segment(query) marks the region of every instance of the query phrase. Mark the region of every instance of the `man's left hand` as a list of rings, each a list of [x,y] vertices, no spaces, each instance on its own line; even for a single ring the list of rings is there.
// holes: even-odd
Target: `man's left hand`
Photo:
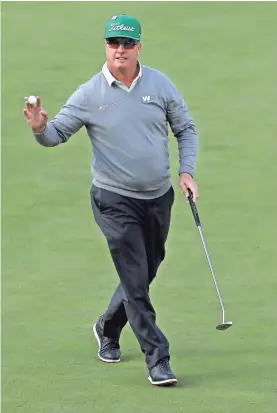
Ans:
[[[195,202],[198,200],[199,196],[198,187],[196,183],[193,179],[190,174],[186,173],[181,173],[179,176],[179,185],[183,192],[187,199],[189,195],[189,188],[192,192],[193,196],[193,201]]]

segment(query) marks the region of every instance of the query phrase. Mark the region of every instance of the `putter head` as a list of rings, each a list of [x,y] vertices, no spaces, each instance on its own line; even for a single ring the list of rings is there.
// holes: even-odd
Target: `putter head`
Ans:
[[[216,326],[216,329],[222,331],[227,329],[232,326],[232,322],[231,321],[227,321],[227,322],[222,323]]]

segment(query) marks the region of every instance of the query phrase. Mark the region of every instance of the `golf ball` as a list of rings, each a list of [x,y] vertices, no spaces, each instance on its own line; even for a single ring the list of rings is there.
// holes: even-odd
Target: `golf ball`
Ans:
[[[37,103],[37,98],[34,96],[29,96],[28,99],[28,103],[32,105],[38,104]]]

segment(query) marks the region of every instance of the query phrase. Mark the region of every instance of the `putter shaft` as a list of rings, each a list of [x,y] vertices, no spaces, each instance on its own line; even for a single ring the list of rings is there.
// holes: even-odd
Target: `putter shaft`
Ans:
[[[201,225],[197,225],[201,239],[204,249],[208,263],[213,279],[214,283],[220,303],[222,311],[223,321],[224,324],[225,322],[225,310],[223,302],[220,291],[218,286],[213,268],[211,262],[207,247],[205,242]]]
[[[200,219],[195,202],[193,200],[193,194],[191,190],[189,188],[189,194],[188,198],[193,215],[195,222],[199,232],[202,244],[204,248],[205,254],[208,262],[209,268],[213,278],[213,280],[220,303],[222,311],[222,316],[223,320],[221,325],[220,323],[217,327],[218,330],[224,330],[232,326],[232,322],[225,322],[225,310],[223,302],[214,271],[211,262],[208,250],[205,241],[201,225]]]

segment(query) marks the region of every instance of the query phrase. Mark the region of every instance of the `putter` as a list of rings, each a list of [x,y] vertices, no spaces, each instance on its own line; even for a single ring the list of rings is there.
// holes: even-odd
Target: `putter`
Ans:
[[[193,195],[191,190],[189,188],[189,194],[188,198],[189,202],[194,218],[197,228],[198,228],[201,239],[209,266],[213,279],[214,283],[220,303],[222,311],[222,319],[223,317],[222,323],[217,325],[215,329],[222,331],[227,329],[232,326],[232,322],[230,321],[225,321],[225,311],[223,302],[220,291],[218,286],[213,268],[211,262],[206,244],[204,238],[203,232],[201,226],[200,220],[196,205],[193,200]]]

